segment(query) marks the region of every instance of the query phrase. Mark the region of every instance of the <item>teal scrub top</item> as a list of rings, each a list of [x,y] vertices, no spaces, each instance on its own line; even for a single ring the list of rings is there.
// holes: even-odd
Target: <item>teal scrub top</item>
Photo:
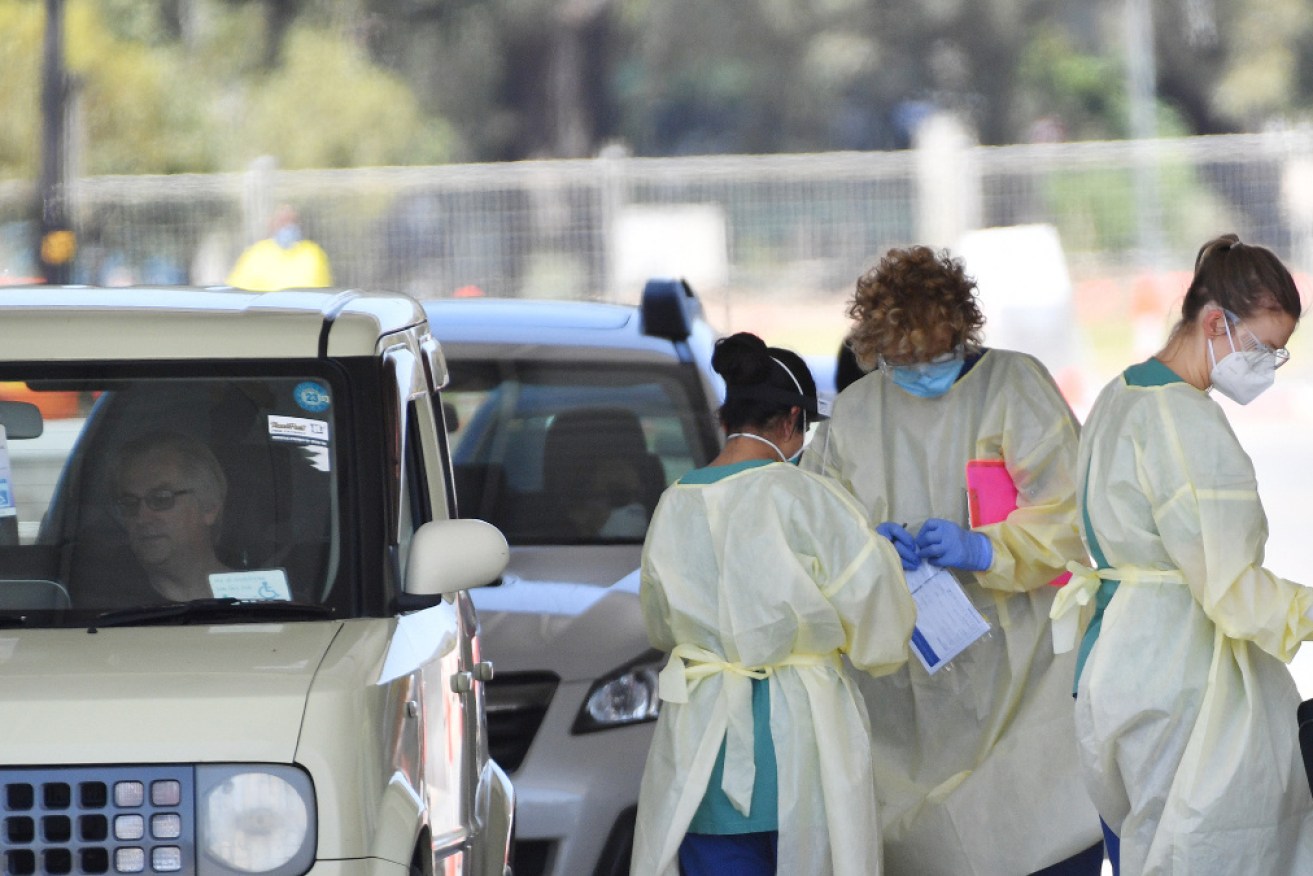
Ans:
[[[708,782],[707,789],[688,829],[687,833],[723,835],[776,831],[778,827],[778,773],[773,741],[770,731],[770,697],[768,680],[752,679],[752,698],[755,777],[749,813],[746,817],[735,809],[721,787],[724,771],[725,745],[723,741]],[[707,485],[749,469],[774,464],[773,460],[752,460],[723,466],[708,466],[690,472],[680,479],[680,484]]]
[[[1100,633],[1103,616],[1117,589],[1119,582],[1102,579],[1095,597],[1095,611],[1082,639],[1078,650],[1073,691],[1075,695],[1084,666]],[[1147,387],[1159,387],[1184,380],[1155,357],[1124,370],[1123,377],[1128,386]],[[1109,566],[1095,535],[1088,515],[1087,502],[1082,502],[1082,522],[1089,550],[1097,568],[1105,569]],[[1087,496],[1090,485],[1088,479],[1082,487]]]

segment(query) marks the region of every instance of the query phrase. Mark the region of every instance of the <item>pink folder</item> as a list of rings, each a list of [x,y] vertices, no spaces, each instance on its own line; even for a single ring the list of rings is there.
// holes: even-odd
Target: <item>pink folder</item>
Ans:
[[[991,459],[969,460],[966,465],[966,474],[969,520],[972,527],[987,525],[1005,520],[1011,512],[1017,508],[1017,488],[1003,461]],[[1050,582],[1050,586],[1061,587],[1071,578],[1070,572],[1064,572]]]

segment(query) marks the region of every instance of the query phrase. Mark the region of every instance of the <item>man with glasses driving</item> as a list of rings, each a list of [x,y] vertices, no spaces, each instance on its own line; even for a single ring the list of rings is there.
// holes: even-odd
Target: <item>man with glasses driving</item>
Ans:
[[[193,436],[177,432],[152,432],[129,441],[119,452],[113,471],[113,512],[125,529],[132,552],[144,570],[151,588],[165,600],[178,602],[213,597],[209,575],[232,571],[216,557],[215,546],[228,485],[219,461],[205,444]]]

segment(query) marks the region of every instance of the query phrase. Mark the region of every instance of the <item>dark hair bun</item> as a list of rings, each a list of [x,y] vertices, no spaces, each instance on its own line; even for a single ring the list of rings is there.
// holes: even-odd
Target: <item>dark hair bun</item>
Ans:
[[[1239,237],[1234,233],[1228,233],[1219,236],[1204,244],[1196,255],[1195,270],[1197,271],[1206,259],[1218,253],[1224,253],[1241,244]]]
[[[712,368],[724,378],[728,386],[762,384],[769,380],[772,365],[767,346],[762,339],[752,333],[741,332],[716,341],[712,359]]]

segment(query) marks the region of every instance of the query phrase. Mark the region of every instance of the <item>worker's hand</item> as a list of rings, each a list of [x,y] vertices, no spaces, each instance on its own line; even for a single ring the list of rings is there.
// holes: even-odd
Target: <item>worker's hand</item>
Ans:
[[[972,571],[985,571],[990,567],[993,557],[992,545],[985,535],[964,529],[956,523],[938,518],[930,518],[923,525],[916,536],[915,543],[920,558],[939,566]]]
[[[886,522],[877,526],[875,531],[892,543],[899,555],[904,569],[908,571],[918,568],[921,562],[913,536],[902,526],[893,522]]]

